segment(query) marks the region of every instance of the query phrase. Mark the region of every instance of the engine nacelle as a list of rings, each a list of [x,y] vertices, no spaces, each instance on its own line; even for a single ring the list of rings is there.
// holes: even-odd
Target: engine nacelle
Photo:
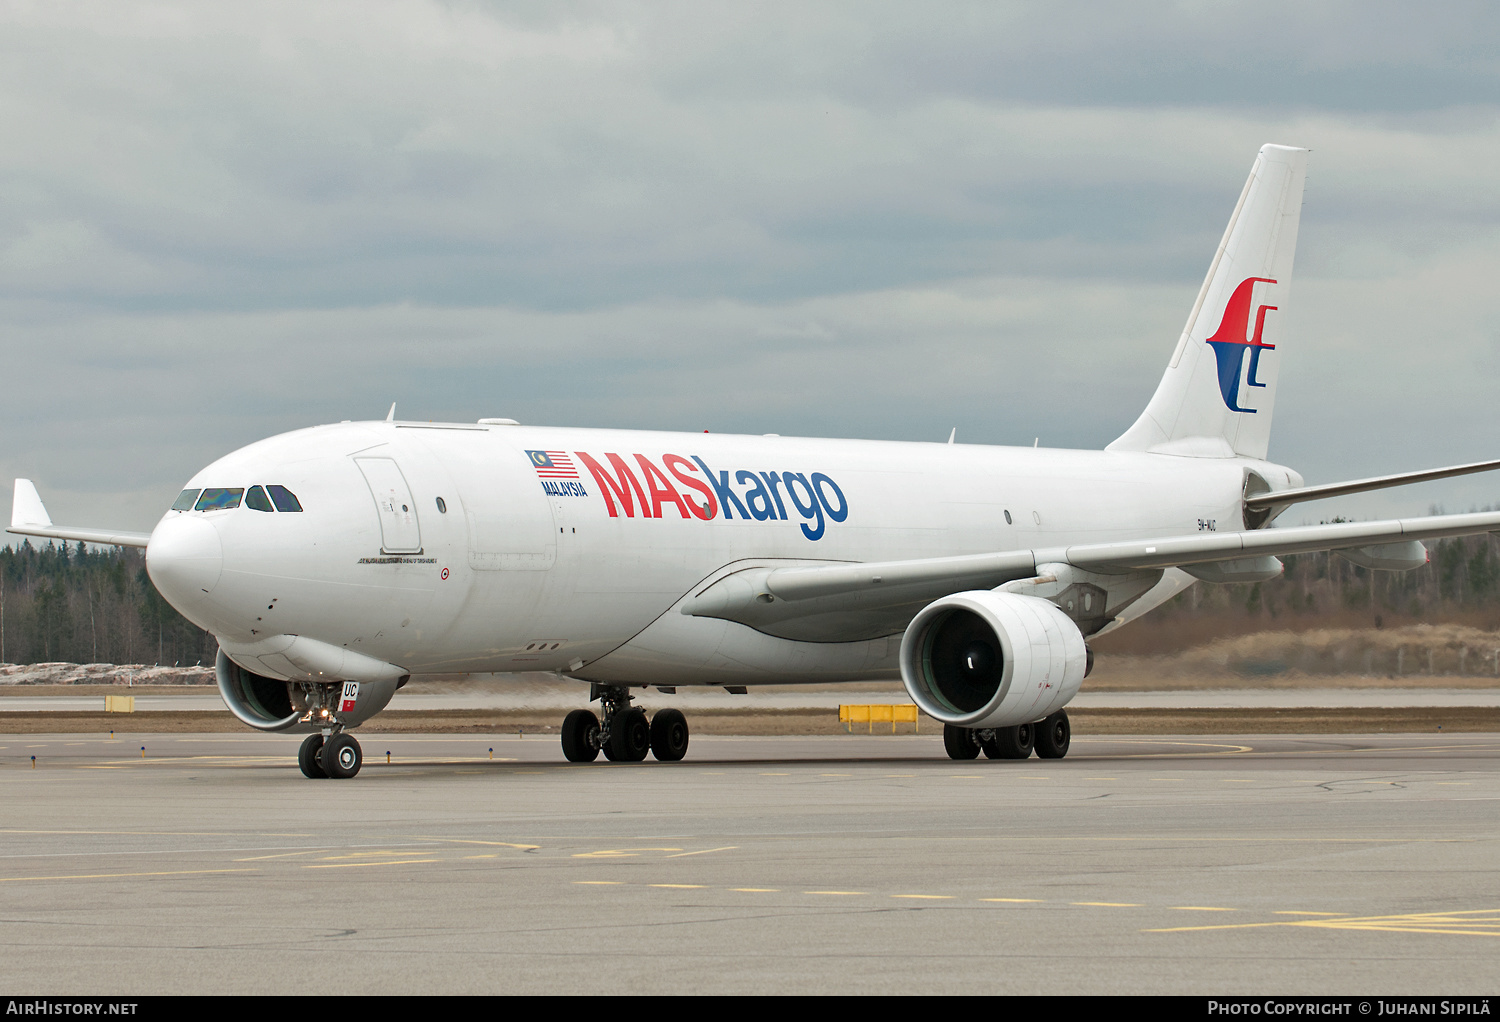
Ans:
[[[901,674],[909,695],[922,710],[941,722],[972,728],[1007,727],[1040,720],[1065,706],[1077,693],[1088,669],[1088,651],[1080,630],[1059,607],[1041,598],[984,590],[954,594],[935,601],[916,615],[904,634],[900,654]]]
[[[384,709],[406,678],[360,682],[352,700],[344,698],[344,684],[340,682],[306,682],[277,680],[254,673],[236,663],[221,649],[216,658],[216,680],[221,695],[227,707],[240,721],[258,730],[276,732],[314,732],[336,724],[352,728]]]

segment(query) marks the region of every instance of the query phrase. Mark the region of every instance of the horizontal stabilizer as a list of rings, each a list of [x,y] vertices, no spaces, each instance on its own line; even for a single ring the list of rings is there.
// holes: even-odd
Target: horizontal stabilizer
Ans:
[[[11,524],[7,531],[12,534],[90,543],[145,548],[150,538],[150,533],[57,526],[53,525],[32,480],[17,478],[15,484]]]
[[[1200,533],[1154,540],[1066,547],[1066,559],[1077,566],[1098,570],[1130,570],[1150,567],[1163,568],[1263,555],[1278,556],[1318,551],[1352,549],[1500,531],[1500,512],[1479,513],[1269,529],[1231,533]]]
[[[1500,459],[1364,479],[1249,495],[1244,500],[1249,509],[1262,509],[1380,489],[1500,469]]]

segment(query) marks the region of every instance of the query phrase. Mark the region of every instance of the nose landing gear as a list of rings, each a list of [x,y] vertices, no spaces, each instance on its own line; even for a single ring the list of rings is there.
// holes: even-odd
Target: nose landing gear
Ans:
[[[317,779],[325,778],[346,779],[356,776],[362,765],[362,750],[356,739],[346,732],[308,735],[299,749],[298,758],[299,767],[306,777]]]
[[[601,703],[601,717],[583,709],[571,711],[563,721],[561,741],[565,758],[572,762],[592,762],[602,752],[607,760],[621,762],[640,762],[651,752],[659,762],[679,761],[685,756],[689,739],[689,729],[684,715],[676,709],[659,710],[649,722],[645,710],[630,705],[633,698],[625,686],[594,684],[590,695]]]

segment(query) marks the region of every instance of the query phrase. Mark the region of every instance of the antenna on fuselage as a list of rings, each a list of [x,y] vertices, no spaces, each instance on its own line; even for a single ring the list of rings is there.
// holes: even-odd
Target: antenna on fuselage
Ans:
[[[393,422],[397,403],[393,402],[384,421],[389,422]]]
[[[956,425],[950,433],[950,436],[947,441],[948,444],[951,445],[955,443],[956,433]]]

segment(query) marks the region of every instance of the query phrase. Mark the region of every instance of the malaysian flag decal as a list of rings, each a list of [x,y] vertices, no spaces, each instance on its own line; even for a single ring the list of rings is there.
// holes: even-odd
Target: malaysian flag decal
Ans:
[[[566,452],[558,450],[527,450],[526,453],[539,477],[544,492],[553,497],[587,497],[588,493],[581,480],[575,464]]]
[[[578,479],[579,475],[574,463],[564,451],[543,451],[531,450],[526,452],[541,479]]]

